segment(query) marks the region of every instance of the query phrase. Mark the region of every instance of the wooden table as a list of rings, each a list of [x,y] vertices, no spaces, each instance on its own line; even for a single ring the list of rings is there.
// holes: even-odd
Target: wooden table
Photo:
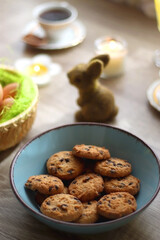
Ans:
[[[15,60],[22,57],[31,57],[39,53],[46,53],[50,55],[53,61],[61,64],[63,71],[59,75],[54,77],[52,81],[49,85],[39,89],[40,96],[37,115],[35,122],[32,129],[24,140],[16,147],[0,153],[0,239],[3,240],[47,240],[51,239],[60,240],[65,239],[94,240],[98,239],[131,240],[137,239],[146,240],[158,240],[160,236],[160,193],[150,206],[137,218],[132,222],[118,229],[104,234],[84,236],[74,236],[70,234],[62,233],[53,230],[39,222],[31,216],[27,212],[16,199],[11,189],[9,181],[9,167],[15,154],[22,145],[34,136],[47,129],[68,123],[74,122],[74,114],[77,109],[76,100],[78,96],[77,90],[69,84],[66,74],[67,71],[80,62],[87,62],[90,58],[94,56],[94,40],[98,37],[108,34],[122,36],[128,43],[128,50],[126,71],[124,75],[118,78],[103,80],[100,81],[112,90],[115,95],[116,102],[120,110],[116,118],[108,124],[110,124],[125,129],[137,135],[153,148],[158,155],[160,154],[160,145],[159,141],[160,135],[159,125],[160,121],[160,113],[151,107],[148,102],[146,96],[146,90],[151,83],[158,78],[158,69],[154,66],[153,59],[154,50],[160,47],[160,36],[157,30],[156,21],[148,18],[136,9],[123,5],[116,4],[105,0],[80,0],[68,0],[78,9],[79,15],[79,19],[83,21],[87,29],[87,36],[84,42],[77,46],[66,50],[54,51],[41,51],[27,47],[21,40],[21,34],[25,25],[32,19],[32,8],[41,2],[37,0],[27,1],[22,1],[0,0],[0,23],[1,42],[0,46],[1,58],[1,62],[13,65]]]

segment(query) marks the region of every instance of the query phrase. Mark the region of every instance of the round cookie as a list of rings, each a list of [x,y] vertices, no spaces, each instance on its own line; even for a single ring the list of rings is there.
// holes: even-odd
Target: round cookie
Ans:
[[[136,201],[133,195],[130,194],[126,192],[118,192],[114,193],[111,193],[102,197],[98,202],[97,205],[97,209],[99,214],[109,219],[115,219],[120,218],[129,214],[135,211],[136,211],[137,205]]]
[[[43,194],[48,195],[57,194],[62,192],[64,188],[64,185],[62,181],[58,178],[54,176],[48,175],[35,175],[37,176],[33,176],[29,177],[29,178],[25,184],[26,187],[31,190],[36,191],[36,190]]]
[[[93,223],[97,222],[99,216],[97,210],[97,201],[94,200],[94,201],[87,202],[83,203],[83,210],[82,214],[78,220],[77,219],[76,223],[86,224]]]
[[[69,186],[69,193],[75,196],[83,202],[85,202],[93,200],[100,195],[104,188],[104,182],[102,177],[94,173],[88,173],[81,175],[74,179]]]
[[[77,220],[81,215],[83,210],[83,206],[81,202],[75,197],[69,194],[59,194],[48,197],[47,199],[45,199],[40,208],[41,212],[47,216],[52,218],[55,219],[69,222]]]
[[[105,178],[104,185],[104,189],[106,193],[119,192],[127,192],[131,194],[131,195],[135,195],[139,192],[140,188],[140,180],[137,178],[131,175],[129,175],[123,178],[106,179]]]
[[[84,164],[83,160],[78,157],[74,156],[73,155],[71,151],[62,151],[57,153],[56,153],[49,158],[47,162],[47,167],[48,173],[54,176],[56,176],[63,180],[69,180],[73,179],[82,173],[84,168]]]
[[[109,158],[110,156],[109,150],[104,147],[95,146],[93,145],[88,145],[82,144],[80,145],[75,145],[72,150],[73,155],[78,157],[90,159],[95,160],[101,160]]]
[[[94,170],[97,174],[98,173],[103,176],[113,177],[114,178],[123,177],[129,175],[131,172],[132,171],[131,164],[125,160],[117,158],[110,158],[105,160],[99,161],[97,161],[95,165]]]

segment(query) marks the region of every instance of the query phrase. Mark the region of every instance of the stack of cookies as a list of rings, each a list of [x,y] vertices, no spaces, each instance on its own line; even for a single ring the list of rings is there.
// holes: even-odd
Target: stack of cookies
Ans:
[[[109,150],[103,147],[82,144],[80,145],[75,145],[71,151],[63,151],[53,154],[47,161],[46,167],[47,167],[48,174],[32,176],[26,182],[25,186],[29,189],[36,191],[36,201],[40,207],[41,212],[45,215],[54,219],[63,221],[80,223],[85,224],[120,218],[133,212],[136,210],[137,206],[136,200],[134,196],[140,191],[140,180],[132,175],[131,176],[132,168],[130,163],[125,160],[111,157]]]

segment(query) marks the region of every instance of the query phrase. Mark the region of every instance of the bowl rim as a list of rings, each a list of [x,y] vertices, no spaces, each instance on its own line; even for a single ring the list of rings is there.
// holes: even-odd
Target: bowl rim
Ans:
[[[150,205],[157,195],[160,189],[160,161],[157,155],[148,144],[134,134],[123,129],[107,124],[103,123],[91,122],[79,122],[75,123],[71,123],[62,125],[52,128],[49,129],[37,135],[30,140],[20,148],[14,157],[10,166],[9,176],[10,178],[10,183],[13,191],[16,197],[21,203],[25,208],[29,209],[32,213],[39,217],[43,218],[48,221],[54,223],[70,226],[84,228],[92,227],[94,226],[96,227],[106,225],[110,225],[114,223],[117,223],[128,218],[128,217],[132,217],[136,215],[140,212],[144,210],[146,207]],[[67,222],[59,220],[53,219],[45,215],[40,212],[38,212],[33,209],[24,202],[22,198],[19,194],[15,186],[14,181],[14,167],[19,156],[22,151],[32,142],[36,139],[52,131],[63,128],[68,127],[76,126],[80,126],[81,125],[85,125],[100,126],[114,129],[129,135],[135,138],[142,143],[151,151],[154,156],[156,160],[159,172],[159,177],[157,189],[152,197],[149,202],[139,209],[132,213],[123,217],[116,219],[98,223],[83,224],[70,222]]]

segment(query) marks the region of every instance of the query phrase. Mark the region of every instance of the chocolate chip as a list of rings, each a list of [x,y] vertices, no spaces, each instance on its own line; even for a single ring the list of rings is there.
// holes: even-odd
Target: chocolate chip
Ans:
[[[89,202],[88,201],[88,205],[91,205],[93,203]]]
[[[124,183],[120,183],[119,187],[121,188],[125,187],[125,184]]]
[[[64,161],[64,158],[63,158],[58,161],[62,162]]]
[[[117,163],[117,166],[124,166],[120,163]]]
[[[51,209],[54,211],[59,209],[56,208],[58,207],[55,207]]]
[[[97,205],[101,205],[102,203],[100,200],[97,204]]]
[[[108,206],[111,208],[110,202],[109,204],[108,202]]]
[[[37,179],[35,180],[40,182],[41,180],[42,179]]]
[[[50,193],[53,188],[52,185],[50,188],[49,186],[49,191]]]
[[[54,166],[56,164],[52,163],[51,166]]]
[[[65,159],[66,164],[67,163],[71,161],[69,159]]]
[[[131,182],[127,185],[132,185],[134,183],[132,182]]]
[[[89,148],[85,148],[84,150],[89,151]]]
[[[128,204],[131,205],[132,204],[131,200],[128,200]]]
[[[75,179],[72,183],[72,184],[76,184],[77,182]]]
[[[58,190],[60,188],[56,185],[55,184],[55,189]]]
[[[111,174],[112,172],[112,174],[116,172],[116,170],[115,169],[111,169],[110,172]]]
[[[81,202],[80,201],[78,198],[74,197],[74,198],[77,202]],[[73,191],[72,190],[72,192],[73,192]]]
[[[50,201],[47,201],[46,204],[49,205],[50,205]]]
[[[123,196],[119,194],[118,193],[118,197],[121,198]]]
[[[74,173],[73,172],[72,168],[71,170],[66,171],[70,174]]]
[[[63,210],[67,210],[68,205],[67,204],[63,204],[59,207]]]
[[[116,199],[116,197],[112,197],[112,199]]]
[[[86,177],[83,181],[84,183],[88,182],[91,178],[90,177]]]

